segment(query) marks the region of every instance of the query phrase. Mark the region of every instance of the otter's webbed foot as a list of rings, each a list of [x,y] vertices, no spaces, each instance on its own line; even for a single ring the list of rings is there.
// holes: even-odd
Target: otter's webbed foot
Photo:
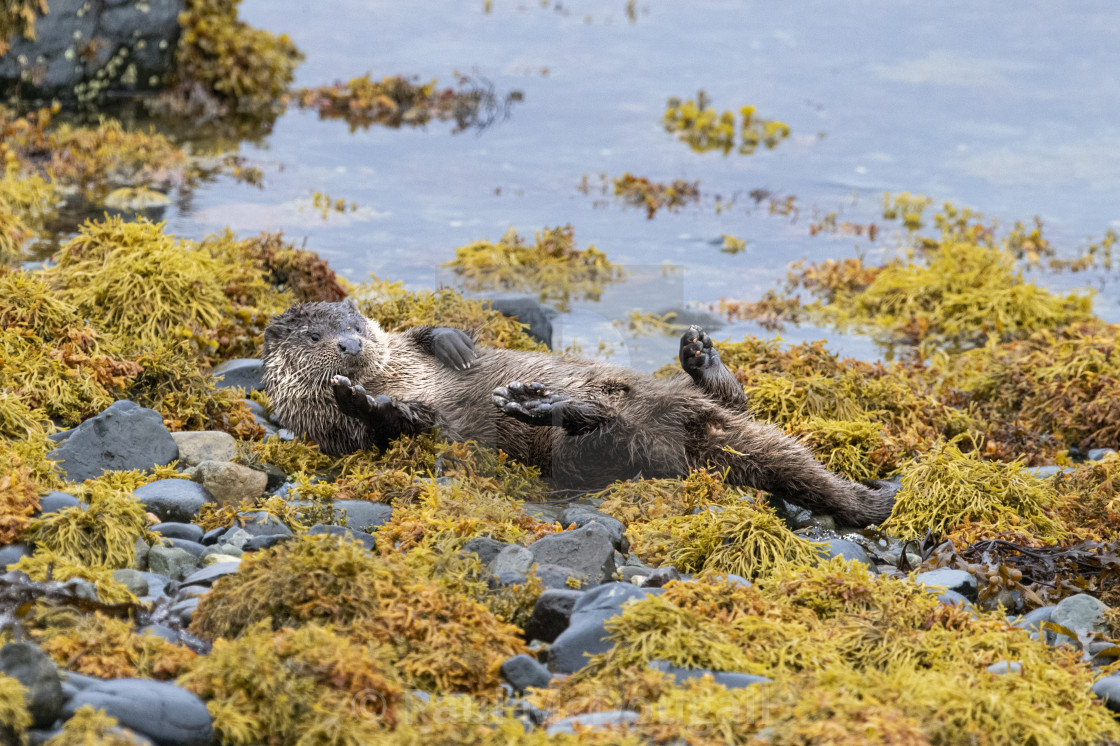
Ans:
[[[682,369],[689,374],[693,381],[711,396],[730,406],[740,408],[747,406],[747,400],[741,385],[735,377],[723,364],[717,349],[713,345],[710,337],[699,325],[693,325],[681,335],[679,357]]]
[[[430,336],[432,353],[441,364],[456,370],[465,370],[470,368],[476,359],[477,355],[474,349],[474,340],[465,332],[459,329],[447,327],[438,327],[431,330]]]
[[[365,424],[375,444],[382,449],[392,440],[403,434],[414,435],[430,430],[438,424],[439,420],[433,408],[422,402],[401,402],[384,395],[372,396],[360,385],[354,385],[347,377],[336,375],[330,380],[336,401],[343,414],[357,419]]]
[[[527,384],[514,381],[493,391],[493,402],[503,413],[527,424],[538,426],[561,426],[571,434],[585,433],[598,427],[609,419],[594,404],[573,399],[567,396],[550,392],[541,383],[535,382]]]

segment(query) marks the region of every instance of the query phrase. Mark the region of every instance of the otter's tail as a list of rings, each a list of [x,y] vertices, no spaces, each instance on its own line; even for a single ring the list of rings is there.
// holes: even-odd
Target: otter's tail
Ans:
[[[861,526],[882,523],[892,512],[896,487],[883,481],[878,488],[871,488],[848,480],[830,471],[815,459],[808,448],[771,425],[758,422],[743,416],[732,418],[725,428],[711,428],[697,452],[707,459],[707,463],[696,463],[691,466],[710,466],[726,471],[729,483],[763,490],[794,504],[816,512],[831,514],[845,524]]]

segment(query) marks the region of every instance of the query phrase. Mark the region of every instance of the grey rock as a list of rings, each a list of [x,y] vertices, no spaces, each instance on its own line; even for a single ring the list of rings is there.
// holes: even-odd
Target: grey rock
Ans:
[[[835,557],[842,557],[846,560],[863,563],[873,574],[878,574],[878,568],[864,548],[854,542],[843,539],[832,539],[825,542],[827,553],[823,559],[831,559]]]
[[[193,614],[199,605],[200,597],[195,597],[185,598],[174,603],[168,607],[168,612],[184,627],[189,626]]]
[[[1015,626],[1030,630],[1032,639],[1040,639],[1049,644],[1054,645],[1054,633],[1042,629],[1042,623],[1051,621],[1052,612],[1056,608],[1055,604],[1037,608],[1018,618],[1010,621]]]
[[[235,505],[247,500],[252,500],[264,494],[269,479],[265,473],[237,463],[213,461],[203,461],[196,466],[192,479],[206,488],[216,502],[222,505]]]
[[[18,542],[0,547],[0,573],[6,572],[8,566],[16,563],[24,556],[31,556],[32,552],[31,548],[26,544]]]
[[[977,599],[978,584],[975,576],[965,571],[946,568],[920,573],[914,579],[920,584],[933,587],[941,587],[958,593],[973,602]]]
[[[192,431],[171,433],[178,446],[180,463],[190,466],[195,466],[205,461],[230,462],[236,457],[235,439],[227,433],[219,431]]]
[[[27,642],[14,642],[4,645],[0,650],[0,671],[17,680],[25,687],[28,709],[34,720],[34,727],[43,728],[51,726],[57,719],[63,707],[63,695],[58,671],[53,661],[34,644]]]
[[[772,680],[766,677],[736,672],[720,672],[707,669],[693,669],[680,667],[663,660],[655,660],[648,664],[648,668],[673,676],[676,684],[680,685],[691,679],[700,678],[706,675],[710,675],[715,683],[730,689],[744,688],[754,684],[770,683]]]
[[[533,553],[526,548],[518,545],[508,545],[497,554],[490,564],[490,571],[496,575],[501,575],[505,573],[517,573],[523,576],[527,574],[534,561]]]
[[[142,573],[148,585],[148,589],[147,596],[157,599],[168,597],[168,589],[173,581],[167,576],[149,571]]]
[[[569,568],[549,563],[534,566],[533,572],[539,580],[544,588],[549,589],[581,588],[586,585],[585,580],[582,576],[575,573]]]
[[[653,570],[652,568],[644,567],[633,565],[624,565],[619,571],[619,576],[621,581],[640,586],[645,584]]]
[[[215,499],[204,486],[188,480],[171,478],[155,481],[136,489],[133,494],[134,498],[162,521],[169,522],[189,523],[199,512],[203,505]]]
[[[318,524],[311,527],[307,533],[311,535],[329,535],[339,537],[360,543],[366,550],[372,550],[375,546],[375,540],[371,535],[348,527]]]
[[[987,672],[998,675],[1009,674],[1016,674],[1021,672],[1022,668],[1022,664],[1017,661],[997,661],[986,668]]]
[[[179,633],[170,627],[160,624],[151,624],[139,629],[139,633],[156,636],[166,640],[170,642],[178,644],[181,640]]]
[[[1092,685],[1091,690],[1096,696],[1102,699],[1107,708],[1115,712],[1120,712],[1120,674],[1115,674],[1101,678]]]
[[[210,586],[220,578],[238,571],[240,563],[236,562],[220,562],[195,571],[183,579],[181,586],[186,587],[196,585],[201,585]]]
[[[568,526],[575,524],[576,528],[581,528],[592,522],[597,523],[607,529],[608,533],[615,548],[624,552],[628,550],[628,542],[625,537],[625,526],[617,519],[585,506],[575,506],[566,510],[561,517],[561,525]]]
[[[542,688],[547,687],[552,677],[547,668],[534,658],[524,654],[520,654],[505,661],[501,667],[501,673],[519,695],[530,687]]]
[[[197,568],[198,562],[195,556],[181,548],[160,546],[151,547],[148,563],[151,572],[166,576],[173,579],[179,579],[192,572]]]
[[[1108,634],[1108,627],[1104,616],[1109,608],[1097,599],[1087,594],[1078,594],[1066,598],[1059,602],[1052,612],[1050,622],[1063,627],[1083,638],[1100,639]],[[1057,634],[1054,645],[1069,644],[1077,645],[1078,642],[1063,634]]]
[[[544,590],[537,600],[530,618],[524,627],[525,637],[530,640],[538,640],[549,643],[553,642],[568,626],[574,604],[585,592],[572,589]]]
[[[561,734],[576,734],[576,724],[586,729],[597,730],[609,726],[615,729],[634,723],[640,715],[635,711],[629,710],[610,710],[573,716],[560,720],[547,727],[546,733],[549,737]]]
[[[228,551],[223,547],[235,547],[239,552],[254,535],[245,530],[234,526],[227,529],[216,546],[224,553]]]
[[[588,583],[597,584],[612,578],[615,572],[614,547],[607,529],[598,523],[592,522],[581,528],[550,535],[537,540],[528,548],[537,564],[554,564],[569,568]]]
[[[119,569],[114,571],[112,576],[114,580],[126,586],[128,590],[138,597],[149,595],[149,586],[147,577],[147,573],[131,569]]]
[[[604,625],[606,620],[619,614],[625,603],[663,592],[662,588],[640,588],[628,583],[615,582],[598,586],[582,594],[573,606],[568,626],[554,641],[550,649],[548,666],[551,671],[558,673],[573,673],[587,664],[587,656],[604,652],[612,646]]]
[[[205,546],[211,546],[216,544],[226,532],[226,527],[217,527],[204,533],[200,542]]]
[[[40,498],[40,514],[46,514],[53,513],[66,508],[75,507],[79,507],[81,503],[77,498],[67,493],[54,491]]]
[[[1088,450],[1087,459],[1094,461],[1098,461],[1103,460],[1107,455],[1117,453],[1117,450],[1110,448],[1096,448]]]
[[[506,316],[514,318],[529,327],[526,333],[552,350],[553,327],[552,320],[559,315],[557,310],[542,304],[532,297],[519,296],[521,297],[503,297],[495,298],[490,301],[493,309]]]
[[[663,587],[668,583],[675,580],[681,580],[681,574],[674,566],[665,566],[651,571],[642,585],[645,587]]]
[[[70,718],[78,708],[87,705],[104,711],[118,720],[121,726],[131,729],[163,746],[208,746],[213,736],[210,716],[204,703],[192,693],[170,683],[143,679],[116,679],[98,683],[81,691],[66,704],[63,715]]]
[[[972,611],[973,607],[972,603],[964,596],[958,592],[953,590],[946,590],[938,595],[939,602],[945,605],[961,606]]]
[[[93,582],[88,581],[77,578],[71,578],[63,583],[63,587],[64,591],[76,599],[92,601],[98,601],[97,589]]]
[[[263,390],[263,365],[259,359],[251,358],[241,358],[224,362],[214,368],[211,373],[217,387],[222,388],[240,387],[248,392],[254,390]]]
[[[50,458],[61,462],[58,467],[70,481],[79,482],[101,476],[105,471],[138,469],[147,470],[159,465],[165,465],[178,458],[178,447],[165,426],[159,413],[130,401],[117,401],[100,413],[80,424],[69,438],[51,451]]]
[[[138,536],[134,543],[134,550],[136,557],[134,564],[134,569],[141,570],[148,570],[148,557],[150,550],[150,546],[142,536]]]
[[[239,524],[230,528],[222,540],[228,543],[234,543],[227,538],[239,532],[244,532],[250,537],[257,536],[290,535],[291,531],[281,520],[274,515],[266,511],[245,511],[238,514]]]
[[[201,544],[203,536],[203,529],[198,525],[191,523],[169,522],[165,522],[152,526],[151,531],[169,539],[182,539]]]
[[[341,513],[344,518],[347,527],[363,531],[382,526],[390,520],[393,510],[392,506],[364,500],[335,500],[332,507]]]
[[[1041,466],[1031,467],[1024,470],[1025,472],[1033,475],[1041,479],[1048,479],[1066,470],[1066,468],[1059,465],[1045,465]]]
[[[269,535],[255,536],[246,541],[242,548],[243,552],[253,552],[267,549],[295,538],[290,534],[273,534]],[[211,552],[212,555],[218,552]]]
[[[199,543],[185,539],[169,538],[164,541],[169,545],[176,548],[182,549],[190,554],[197,559],[200,559],[206,551],[206,547]]]
[[[460,551],[464,554],[475,554],[484,565],[489,565],[492,561],[509,544],[487,537],[475,537],[466,542]]]

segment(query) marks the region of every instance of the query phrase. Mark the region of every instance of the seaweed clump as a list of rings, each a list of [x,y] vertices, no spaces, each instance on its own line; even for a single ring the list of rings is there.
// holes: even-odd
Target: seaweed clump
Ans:
[[[985,461],[973,454],[963,454],[955,443],[947,442],[924,454],[912,464],[903,469],[901,486],[891,515],[883,525],[884,530],[905,538],[922,538],[929,532],[940,536],[967,522],[981,523],[988,531],[1006,530],[1037,534],[1054,539],[1061,538],[1065,533],[1064,525],[1048,514],[1056,503],[1053,489],[1040,479],[1025,472],[1021,462],[1004,463]]]
[[[745,501],[737,504],[705,509],[698,513],[631,524],[627,534],[631,541],[632,551],[645,561],[653,565],[670,564],[683,572],[730,573],[751,579],[768,574],[784,563],[800,564],[811,563],[819,558],[823,547],[793,534],[770,507]]]
[[[303,55],[286,34],[276,35],[250,26],[238,18],[239,0],[187,0],[185,10],[179,17],[182,32],[176,54],[176,77],[180,86],[190,89],[193,84],[216,98],[227,112],[250,114],[261,113],[273,108],[285,92]]]
[[[574,230],[568,226],[544,230],[536,235],[536,244],[530,245],[511,228],[498,242],[480,241],[456,249],[456,258],[445,265],[452,268],[468,290],[476,292],[490,290],[535,292],[540,301],[555,304],[562,310],[567,310],[571,300],[598,300],[604,288],[622,277],[622,269],[611,263],[605,254],[592,246],[579,250],[574,247]]]
[[[653,739],[678,738],[691,743],[747,742],[762,735],[769,743],[928,744],[1094,743],[1115,740],[1120,728],[1089,690],[1094,670],[1071,649],[1053,649],[996,615],[971,616],[965,609],[946,606],[905,578],[872,575],[862,565],[837,558],[813,567],[785,565],[750,588],[717,579],[669,584],[663,594],[631,602],[607,626],[615,644],[574,675],[530,694],[534,703],[554,712],[553,718],[629,705],[640,713],[630,732]],[[645,667],[655,660],[714,670],[746,672],[771,678],[770,683],[731,690],[702,680],[677,687]],[[998,676],[987,671],[994,662],[1020,661],[1019,674]]]
[[[138,737],[133,731],[119,726],[118,721],[103,710],[84,705],[76,710],[72,716],[63,723],[62,731],[45,742],[49,746],[121,746],[135,746]]]
[[[356,641],[383,645],[401,678],[411,686],[439,692],[460,691],[489,696],[498,683],[497,670],[502,661],[523,649],[517,629],[499,620],[484,606],[459,592],[413,574],[402,556],[377,556],[366,553],[359,544],[328,536],[306,536],[244,559],[238,573],[221,578],[202,601],[192,619],[191,630],[206,639],[233,638],[259,622],[270,618],[273,629],[317,622],[331,622],[338,632]]]
[[[136,557],[136,541],[141,538],[155,540],[148,530],[148,519],[144,508],[131,497],[130,491],[100,481],[88,482],[90,492],[87,505],[62,509],[35,519],[29,526],[27,538],[42,548],[65,560],[89,567],[102,567],[116,569],[133,567]]]
[[[0,674],[0,737],[4,737],[6,743],[17,743],[21,744],[26,742],[25,732],[32,725],[33,721],[26,704],[26,694],[24,688],[20,682],[14,678],[5,674]]]
[[[652,182],[647,178],[634,176],[627,172],[620,177],[613,179],[614,195],[630,205],[644,208],[647,212],[647,218],[652,219],[658,211],[663,208],[671,212],[675,211],[688,204],[698,202],[700,198],[699,181],[689,182],[681,179],[677,179],[667,184]]]
[[[383,647],[374,642],[358,642],[328,627],[310,623],[296,629],[285,627],[275,630],[269,620],[261,620],[233,640],[218,639],[208,655],[198,659],[177,683],[206,700],[216,733],[223,743],[245,746],[266,742],[280,745],[309,743],[360,744],[376,741],[379,732],[395,726],[404,690]]]
[[[130,620],[112,618],[99,613],[81,616],[65,611],[58,613],[40,611],[32,614],[29,621],[32,637],[40,647],[60,665],[74,672],[103,679],[122,678],[142,678],[169,680],[184,672],[198,656],[194,651],[150,633],[139,634]]]
[[[738,126],[736,115],[730,111],[719,113],[710,108],[711,100],[704,91],[700,91],[695,101],[690,99],[683,102],[677,97],[669,98],[663,120],[663,125],[668,132],[678,133],[679,139],[687,143],[696,152],[720,151],[727,156],[739,141],[737,152],[743,155],[752,155],[761,144],[767,149],[772,149],[790,135],[790,129],[787,124],[774,120],[767,120],[757,117],[755,106],[744,106],[740,108]]]

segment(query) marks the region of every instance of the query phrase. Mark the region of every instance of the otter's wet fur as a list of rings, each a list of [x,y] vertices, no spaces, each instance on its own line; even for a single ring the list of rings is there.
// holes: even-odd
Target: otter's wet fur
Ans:
[[[663,379],[618,366],[554,354],[476,347],[477,357],[467,370],[456,370],[440,362],[431,352],[432,327],[389,333],[345,302],[298,304],[272,320],[265,333],[264,382],[278,422],[318,443],[325,453],[336,455],[370,447],[387,436],[360,418],[343,414],[332,378],[341,374],[373,396],[389,396],[396,404],[422,413],[417,421],[438,426],[444,438],[474,440],[501,449],[519,461],[537,466],[558,488],[599,489],[618,479],[685,476],[693,467],[726,470],[728,483],[760,489],[815,512],[830,513],[851,526],[878,523],[890,516],[895,489],[886,485],[872,489],[825,470],[806,447],[774,426],[752,419],[741,390],[712,349],[709,370]],[[495,389],[508,391],[510,382],[537,382],[579,404],[577,415],[562,426],[526,424],[495,406]],[[357,336],[361,341],[360,354],[346,354],[343,350]]]

